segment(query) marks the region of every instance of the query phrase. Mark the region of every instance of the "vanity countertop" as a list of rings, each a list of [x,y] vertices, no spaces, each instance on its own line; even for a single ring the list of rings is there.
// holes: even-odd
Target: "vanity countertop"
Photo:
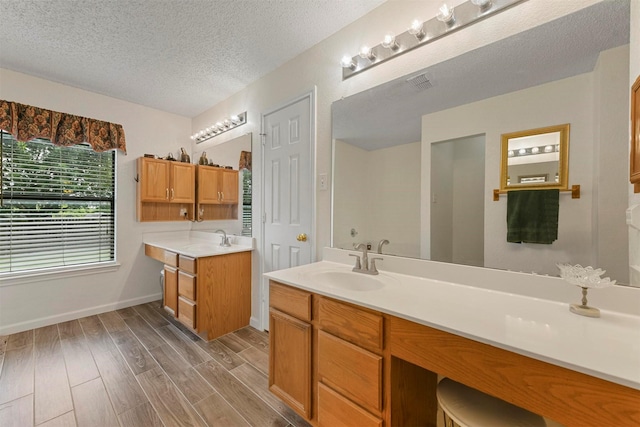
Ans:
[[[223,234],[219,233],[196,231],[189,232],[169,232],[147,233],[143,234],[143,243],[195,258],[223,255],[239,252],[252,251],[255,246],[253,238],[233,235],[228,235],[232,247],[226,247],[220,246],[220,241]]]
[[[601,318],[588,318],[569,312],[569,303],[495,290],[391,272],[381,270],[379,275],[372,276],[351,272],[352,265],[337,262],[322,261],[265,274],[270,279],[318,294],[349,302],[500,348],[640,390],[640,316],[601,309]],[[356,282],[354,289],[332,285],[328,279],[333,273],[343,278],[352,273]],[[364,276],[381,284],[373,289],[357,290],[358,276]]]

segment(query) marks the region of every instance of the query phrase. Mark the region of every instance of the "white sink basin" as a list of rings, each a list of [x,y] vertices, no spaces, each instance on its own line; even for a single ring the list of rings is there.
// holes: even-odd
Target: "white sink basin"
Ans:
[[[309,279],[320,285],[330,288],[355,291],[372,291],[381,289],[386,286],[385,279],[379,276],[340,270],[325,270],[321,271],[310,272],[306,275]]]

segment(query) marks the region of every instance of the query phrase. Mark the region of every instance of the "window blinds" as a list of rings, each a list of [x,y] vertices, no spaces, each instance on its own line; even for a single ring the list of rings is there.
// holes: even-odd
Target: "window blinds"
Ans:
[[[45,140],[33,140],[25,143],[17,141],[5,132],[2,136],[2,199],[3,205],[0,209],[0,273],[5,273],[89,264],[114,260],[115,252],[114,221],[115,155],[113,151],[99,153],[84,144],[65,147],[56,146]]]

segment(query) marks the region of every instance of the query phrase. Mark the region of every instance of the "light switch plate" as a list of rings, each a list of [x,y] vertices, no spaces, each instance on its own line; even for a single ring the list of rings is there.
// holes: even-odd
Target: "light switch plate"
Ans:
[[[323,191],[328,189],[328,177],[326,173],[320,173],[319,176],[318,182],[319,190],[323,190]]]

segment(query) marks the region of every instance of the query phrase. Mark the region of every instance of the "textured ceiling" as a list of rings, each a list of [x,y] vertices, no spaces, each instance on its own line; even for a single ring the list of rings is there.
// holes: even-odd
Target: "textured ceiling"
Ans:
[[[333,137],[369,150],[407,143],[421,141],[421,117],[427,114],[495,96],[592,71],[601,51],[629,43],[629,0],[615,0],[602,2],[521,33],[433,66],[429,68],[378,86],[370,90],[348,97],[333,104]],[[425,72],[433,87],[422,90],[407,80]]]
[[[0,67],[32,75],[188,117],[194,117],[306,50],[381,4],[383,0],[51,0],[0,0]]]

